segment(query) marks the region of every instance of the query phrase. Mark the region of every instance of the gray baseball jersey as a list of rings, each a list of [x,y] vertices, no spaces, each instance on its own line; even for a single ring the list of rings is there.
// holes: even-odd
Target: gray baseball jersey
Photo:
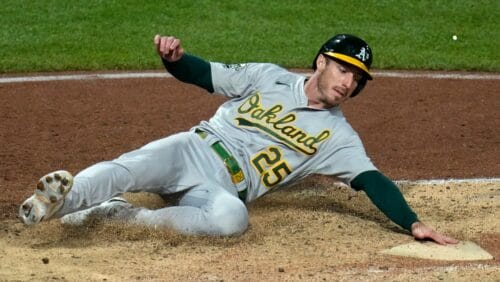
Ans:
[[[229,65],[218,63],[211,63],[212,77],[215,92],[231,98],[222,105],[208,122],[202,122],[198,127],[212,134],[214,143],[219,138],[231,153],[235,156],[245,175],[248,190],[247,203],[274,189],[280,187],[312,174],[319,174],[336,176],[343,182],[348,183],[362,172],[376,169],[366,153],[359,137],[346,120],[339,107],[321,110],[308,107],[308,101],[304,90],[305,76],[290,72],[274,64],[256,63]]]

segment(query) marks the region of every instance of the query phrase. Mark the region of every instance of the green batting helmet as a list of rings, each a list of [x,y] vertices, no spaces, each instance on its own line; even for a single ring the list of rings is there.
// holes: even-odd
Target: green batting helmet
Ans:
[[[353,35],[347,34],[338,34],[331,38],[322,45],[315,58],[312,66],[313,70],[317,70],[316,61],[320,54],[341,62],[351,65],[361,70],[363,74],[363,78],[358,82],[358,86],[350,97],[353,97],[358,94],[363,89],[366,84],[367,80],[372,80],[373,78],[369,70],[372,63],[372,51],[368,44],[363,40]]]

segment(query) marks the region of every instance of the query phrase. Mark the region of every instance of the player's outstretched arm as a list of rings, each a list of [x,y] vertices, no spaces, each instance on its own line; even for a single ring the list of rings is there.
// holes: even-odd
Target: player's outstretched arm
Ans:
[[[368,171],[362,173],[351,182],[351,186],[357,190],[363,190],[374,204],[389,218],[394,222],[410,232],[417,239],[430,239],[440,244],[459,243],[456,239],[442,235],[420,221],[414,211],[410,208],[396,184],[388,178],[378,171]]]
[[[417,221],[411,225],[411,231],[413,236],[417,239],[423,240],[428,239],[430,239],[441,245],[451,244],[455,244],[459,242],[458,240],[451,237],[446,236],[437,232],[430,227],[421,222]]]

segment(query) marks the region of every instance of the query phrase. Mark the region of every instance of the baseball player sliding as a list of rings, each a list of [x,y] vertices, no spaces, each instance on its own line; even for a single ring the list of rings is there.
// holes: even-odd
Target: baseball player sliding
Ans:
[[[53,218],[62,218],[65,223],[82,224],[90,216],[102,216],[150,226],[170,228],[184,234],[233,235],[242,233],[248,228],[248,213],[245,204],[257,199],[273,189],[280,189],[311,174],[319,174],[335,176],[356,190],[363,190],[374,204],[394,222],[411,233],[416,239],[431,239],[441,244],[458,243],[455,239],[442,235],[420,221],[404,199],[397,186],[377,169],[366,154],[359,136],[348,123],[339,106],[344,101],[359,94],[372,77],[369,70],[372,62],[372,51],[366,42],[352,35],[340,34],[331,38],[321,47],[313,61],[313,74],[309,78],[268,63],[228,64],[209,62],[184,52],[180,40],[174,37],[155,35],[154,43],[165,67],[177,79],[203,88],[209,92],[219,94],[228,98],[209,121],[203,121],[188,132],[179,133],[150,143],[134,151],[126,153],[111,161],[98,163],[80,172],[74,178],[68,171],[55,171],[41,178],[33,195],[22,204],[18,215],[25,224],[34,224]],[[125,192],[148,192],[178,199],[178,204],[155,210],[134,207],[119,196]]]

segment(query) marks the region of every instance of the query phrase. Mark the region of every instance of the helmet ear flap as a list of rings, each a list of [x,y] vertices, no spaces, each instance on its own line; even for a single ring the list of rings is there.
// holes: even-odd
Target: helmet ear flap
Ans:
[[[364,88],[366,85],[367,81],[367,77],[366,76],[362,76],[364,77],[359,81],[357,86],[353,92],[350,97],[352,98],[359,94]]]

